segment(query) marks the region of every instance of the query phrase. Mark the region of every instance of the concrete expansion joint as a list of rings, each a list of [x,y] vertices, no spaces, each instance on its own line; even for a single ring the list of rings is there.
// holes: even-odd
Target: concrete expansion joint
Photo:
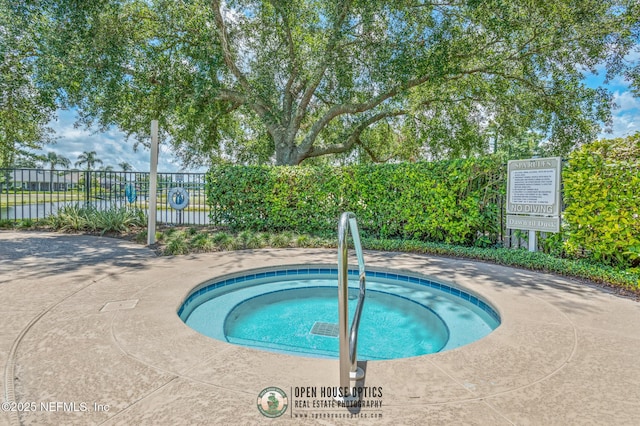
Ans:
[[[30,321],[21,331],[14,341],[9,352],[5,366],[4,379],[4,388],[5,402],[10,403],[17,403],[15,395],[15,374],[16,356],[18,348],[20,344],[26,335],[35,325],[41,318],[65,301],[91,286],[95,283],[93,282],[85,286],[60,299],[56,302],[50,305],[30,320]],[[10,411],[9,416],[12,425],[21,425],[17,411]]]
[[[132,402],[124,408],[113,415],[113,416],[109,417],[108,421],[111,422],[117,419],[117,417],[125,413],[141,402],[152,396],[166,387],[175,381],[179,376],[174,376],[170,377],[168,381],[156,388],[148,392],[144,395],[137,399]]]
[[[55,306],[57,305],[57,303],[44,310],[39,314],[31,319],[31,321],[23,328],[18,336],[14,341],[10,350],[5,368],[4,387],[5,402],[11,404],[16,402],[15,393],[15,366],[17,349],[24,337],[33,326],[48,312]],[[21,425],[17,411],[9,411],[9,417],[12,425]]]

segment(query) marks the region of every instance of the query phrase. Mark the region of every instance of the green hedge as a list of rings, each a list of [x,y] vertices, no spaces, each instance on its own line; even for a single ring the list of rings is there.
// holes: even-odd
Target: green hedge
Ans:
[[[333,227],[339,210],[339,201],[336,196],[340,191],[340,184],[331,168],[315,167],[226,166],[215,167],[207,175],[207,199],[211,209],[211,223],[218,226],[225,226],[235,231],[240,230],[266,231],[297,230],[301,232],[320,232]]]
[[[624,270],[582,259],[573,259],[561,258],[540,252],[531,252],[521,249],[464,247],[430,242],[391,240],[380,240],[364,239],[362,243],[364,248],[369,250],[398,251],[430,254],[442,256],[452,256],[486,261],[508,266],[519,267],[539,271],[551,272],[556,274],[584,279],[625,289],[640,295],[640,271],[635,271],[630,269]]]
[[[342,167],[312,167],[224,166],[213,168],[207,175],[207,191],[212,223],[232,229],[277,232],[285,230],[322,235],[335,232],[339,215],[345,211],[353,211],[357,216],[362,235],[374,238],[404,238],[469,245],[474,244],[490,244],[497,241],[500,233],[499,225],[500,208],[498,201],[505,188],[504,167],[497,158],[489,157],[478,159],[431,162],[373,165],[353,165]]]
[[[501,207],[499,201],[506,187],[505,166],[495,156],[478,159],[395,164],[310,167],[228,166],[216,167],[209,172],[207,190],[213,224],[230,228],[234,231],[246,230],[275,232],[288,231],[318,235],[335,235],[339,215],[346,210],[356,213],[363,236],[371,238],[417,240],[454,244],[486,246],[497,242],[501,233]],[[563,234],[547,241],[556,242],[560,251],[572,257],[583,257],[620,268],[640,267],[640,134],[623,139],[598,141],[584,146],[573,152],[563,172],[565,210]]]
[[[568,225],[567,240],[565,244],[567,252],[573,256],[585,256],[604,263],[624,267],[640,265],[640,132],[634,136],[618,139],[598,141],[585,145],[571,154],[568,166],[563,173],[565,209],[564,217]]]

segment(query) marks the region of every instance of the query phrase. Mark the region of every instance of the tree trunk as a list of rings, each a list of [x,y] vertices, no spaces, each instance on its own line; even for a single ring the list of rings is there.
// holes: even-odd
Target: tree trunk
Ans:
[[[290,147],[280,147],[276,146],[276,166],[287,165],[297,165],[297,157],[293,151]]]
[[[276,161],[276,165],[297,165],[303,160],[299,158],[297,146],[294,141],[287,138],[287,134],[283,131],[281,134],[273,135],[275,141]]]

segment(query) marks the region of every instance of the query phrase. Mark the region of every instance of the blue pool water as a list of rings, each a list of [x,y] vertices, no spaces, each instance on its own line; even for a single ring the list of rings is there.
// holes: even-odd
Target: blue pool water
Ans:
[[[268,351],[289,353],[304,356],[337,358],[339,342],[337,336],[338,313],[337,298],[337,269],[298,268],[285,270],[250,273],[203,284],[190,293],[178,312],[185,323],[196,331],[213,338],[240,345]],[[469,292],[422,277],[384,272],[367,271],[367,292],[359,330],[358,359],[375,360],[412,357],[456,348],[484,337],[500,324],[499,316],[489,304]],[[357,301],[357,280],[350,283],[349,312],[353,315]]]

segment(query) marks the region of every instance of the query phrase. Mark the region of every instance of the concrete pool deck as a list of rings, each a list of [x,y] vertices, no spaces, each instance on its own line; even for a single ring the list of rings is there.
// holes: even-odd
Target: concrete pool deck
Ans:
[[[362,402],[378,406],[353,409],[312,406],[333,401],[320,395],[323,389],[339,386],[338,361],[306,358],[257,351],[209,339],[185,326],[175,312],[192,287],[209,279],[249,269],[280,265],[335,264],[335,250],[301,249],[223,252],[175,257],[156,257],[150,249],[124,241],[109,238],[36,232],[0,231],[0,356],[3,409],[0,413],[0,425],[31,424],[175,425],[180,424],[499,424],[637,424],[640,420],[640,303],[567,278],[472,261],[411,254],[365,252],[367,266],[417,272],[473,290],[499,309],[502,325],[483,340],[451,351],[414,358],[363,363],[367,377],[357,385],[373,394],[362,398]],[[270,386],[287,392],[289,407],[281,417],[269,419],[257,409],[258,394]]]

